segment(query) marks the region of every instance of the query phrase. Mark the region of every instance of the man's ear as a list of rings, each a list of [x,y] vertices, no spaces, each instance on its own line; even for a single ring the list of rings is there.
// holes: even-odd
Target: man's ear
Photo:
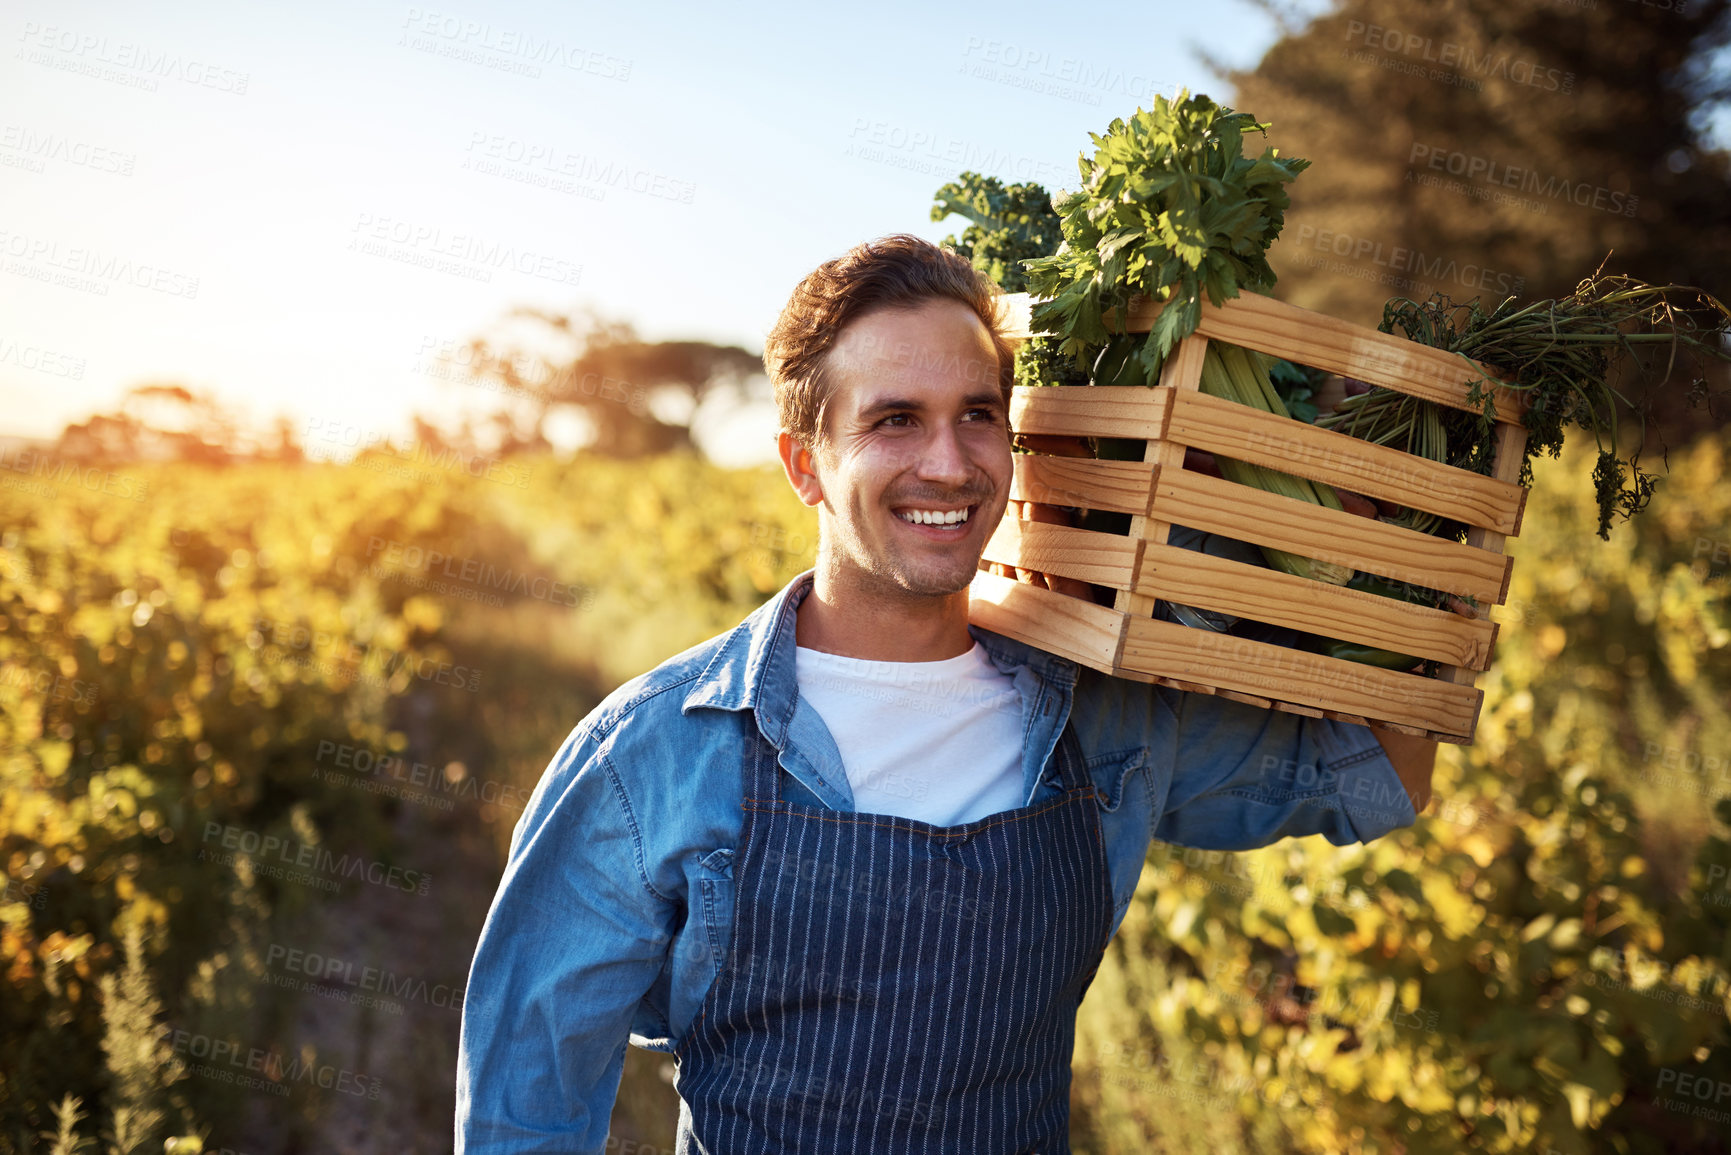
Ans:
[[[781,431],[777,437],[778,452],[788,480],[804,504],[814,507],[823,501],[822,487],[811,451],[786,431]]]

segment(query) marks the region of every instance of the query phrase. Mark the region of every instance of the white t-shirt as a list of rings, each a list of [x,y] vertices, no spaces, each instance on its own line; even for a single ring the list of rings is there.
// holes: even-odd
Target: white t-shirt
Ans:
[[[945,826],[965,823],[1023,805],[1021,696],[1010,676],[999,672],[977,640],[969,653],[936,662],[887,662],[866,660],[797,647],[796,675],[799,694],[817,711],[837,744],[858,811],[891,814]]]

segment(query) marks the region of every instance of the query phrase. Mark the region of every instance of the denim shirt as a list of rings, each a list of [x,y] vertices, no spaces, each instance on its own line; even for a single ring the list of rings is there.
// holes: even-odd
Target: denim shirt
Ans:
[[[733,919],[732,859],[742,826],[743,762],[753,725],[780,751],[784,800],[845,811],[855,808],[840,756],[821,718],[798,694],[795,672],[795,610],[813,586],[808,569],[729,632],[707,640],[619,687],[574,728],[543,775],[515,829],[506,867],[477,944],[463,1011],[458,1066],[456,1145],[458,1152],[603,1152],[628,1042],[651,1050],[672,1051],[694,1022],[701,1002],[726,960]],[[1151,841],[1218,850],[1249,849],[1292,836],[1320,834],[1336,845],[1370,840],[1417,820],[1412,803],[1374,734],[1365,726],[1261,709],[1222,698],[1114,678],[971,624],[968,630],[1021,693],[1025,805],[1058,793],[1054,751],[1063,724],[1073,722],[1089,776],[1100,791],[1099,814],[1115,906],[1113,935],[1132,899]]]

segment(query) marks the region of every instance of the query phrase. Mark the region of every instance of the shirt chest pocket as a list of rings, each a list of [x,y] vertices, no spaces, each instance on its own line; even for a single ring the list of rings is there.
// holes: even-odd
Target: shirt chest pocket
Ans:
[[[733,848],[718,848],[699,860],[697,879],[698,916],[701,923],[699,929],[708,947],[712,974],[718,975],[725,964],[733,926],[734,911]]]
[[[1120,810],[1128,796],[1133,795],[1132,801],[1146,801],[1151,773],[1148,748],[1140,746],[1095,755],[1087,760],[1087,775],[1101,792],[1100,809],[1105,813],[1114,813]]]

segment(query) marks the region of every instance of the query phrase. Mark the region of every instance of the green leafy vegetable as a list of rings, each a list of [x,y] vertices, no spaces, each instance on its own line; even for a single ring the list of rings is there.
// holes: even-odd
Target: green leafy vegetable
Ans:
[[[1267,148],[1255,160],[1244,156],[1244,133],[1267,128],[1248,115],[1217,105],[1205,95],[1181,92],[1174,102],[1158,96],[1152,109],[1112,122],[1105,136],[1090,134],[1097,148],[1094,157],[1078,156],[1081,190],[1056,198],[1064,242],[1055,254],[1027,262],[1028,290],[1040,298],[1031,315],[1034,329],[1057,337],[1061,353],[1078,369],[1089,367],[1112,336],[1103,316],[1138,294],[1167,303],[1134,358],[1141,383],[1156,384],[1163,358],[1198,325],[1203,293],[1216,306],[1246,290],[1266,290],[1276,282],[1265,253],[1282,229],[1289,200],[1284,187],[1310,163]]]
[[[1037,183],[1004,185],[999,179],[968,171],[936,192],[930,218],[938,222],[952,215],[961,215],[971,222],[959,239],[952,234],[941,243],[964,257],[1005,292],[1024,292],[1028,286],[1024,265],[1031,259],[1052,255],[1061,243],[1060,223],[1047,191]],[[1087,374],[1062,360],[1053,339],[1036,337],[1023,342],[1016,355],[1015,374],[1016,385],[1087,384]]]

